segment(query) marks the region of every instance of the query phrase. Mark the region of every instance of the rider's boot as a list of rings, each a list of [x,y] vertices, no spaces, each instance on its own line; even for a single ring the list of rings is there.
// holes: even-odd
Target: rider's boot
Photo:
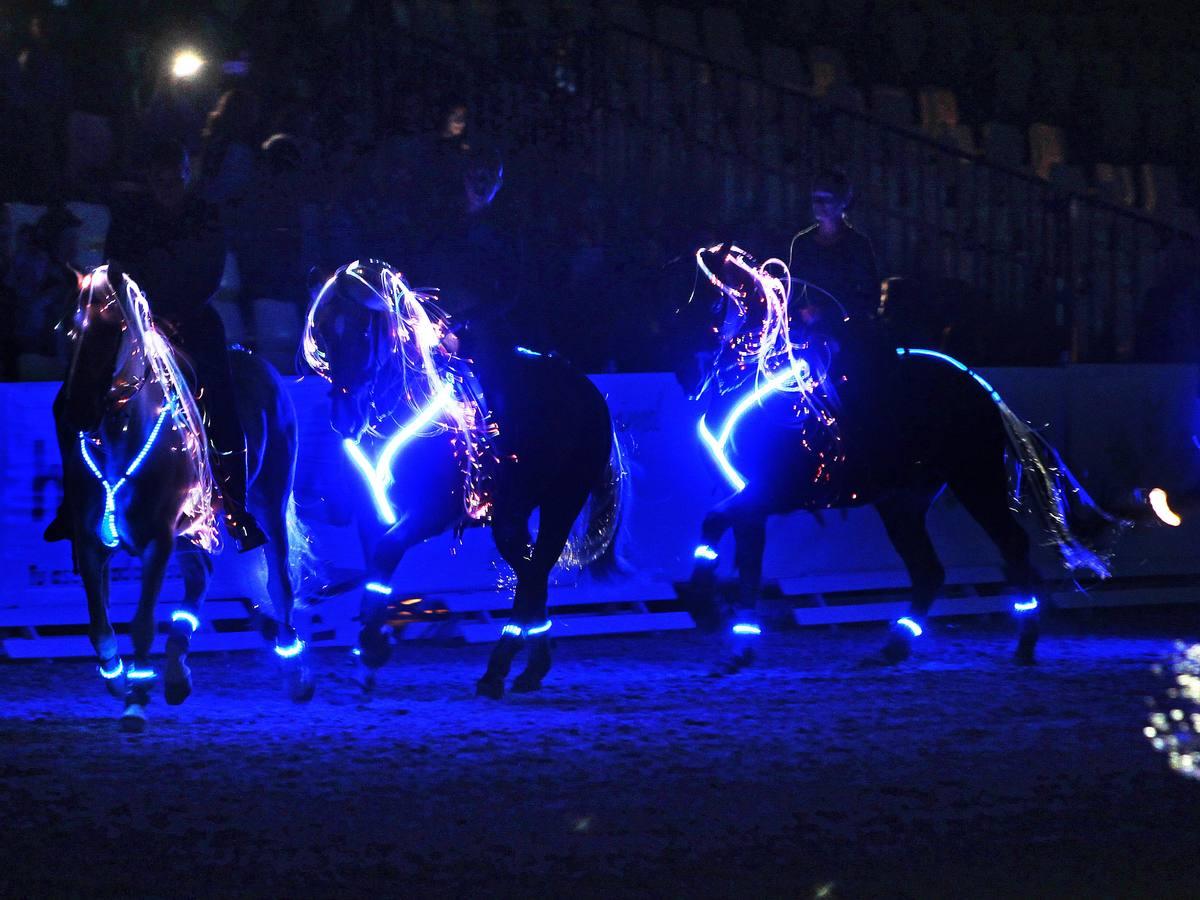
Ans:
[[[268,542],[268,538],[246,507],[246,454],[243,450],[230,453],[215,453],[212,458],[216,465],[223,501],[225,525],[239,552],[244,553],[262,546]]]

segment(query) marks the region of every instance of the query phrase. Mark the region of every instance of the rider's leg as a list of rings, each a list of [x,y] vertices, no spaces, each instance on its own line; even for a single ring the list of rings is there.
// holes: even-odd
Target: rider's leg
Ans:
[[[184,346],[192,355],[200,385],[200,399],[208,420],[208,436],[214,451],[210,460],[223,498],[225,525],[241,553],[267,543],[266,535],[246,508],[247,476],[247,458],[245,436],[237,411],[236,400],[224,329],[218,314],[210,307],[206,307],[182,328]]]

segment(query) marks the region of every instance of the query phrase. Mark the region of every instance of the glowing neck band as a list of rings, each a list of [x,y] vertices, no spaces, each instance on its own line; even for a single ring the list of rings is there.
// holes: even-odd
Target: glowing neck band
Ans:
[[[105,505],[100,524],[99,536],[103,544],[110,548],[116,548],[120,542],[120,536],[116,525],[115,512],[115,496],[120,489],[135,473],[141,465],[154,444],[171,409],[171,404],[164,404],[152,429],[141,449],[127,467],[121,478],[114,484],[110,484],[91,455],[84,432],[79,432],[79,442],[81,455],[86,465],[104,489],[105,493]]]
[[[697,432],[725,479],[737,493],[746,488],[747,481],[730,462],[726,452],[726,447],[740,419],[753,407],[770,394],[784,389],[789,385],[794,385],[790,390],[809,390],[813,387],[807,363],[801,359],[796,361],[795,367],[789,367],[776,373],[740,399],[726,417],[716,436],[711,432],[703,415],[698,421]]]
[[[420,412],[388,439],[373,465],[357,442],[348,438],[343,441],[345,451],[360,473],[371,494],[378,518],[389,527],[397,522],[397,515],[388,496],[388,490],[394,482],[392,465],[400,450],[426,426],[445,410],[454,399],[453,385],[447,381]]]

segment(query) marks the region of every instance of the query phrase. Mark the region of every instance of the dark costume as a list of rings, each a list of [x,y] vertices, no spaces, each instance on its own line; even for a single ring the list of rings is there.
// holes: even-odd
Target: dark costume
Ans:
[[[809,282],[833,295],[853,321],[874,317],[880,301],[880,279],[874,252],[870,240],[863,234],[846,223],[838,240],[828,245],[819,242],[817,236],[819,225],[815,224],[801,231],[792,238],[790,269],[793,277]],[[823,309],[828,305],[828,298],[814,295],[810,300]],[[799,293],[799,285],[792,293]]]

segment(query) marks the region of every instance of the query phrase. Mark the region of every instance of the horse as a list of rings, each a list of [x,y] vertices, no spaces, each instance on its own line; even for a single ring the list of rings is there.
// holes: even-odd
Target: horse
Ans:
[[[687,394],[709,400],[696,432],[732,493],[705,516],[690,579],[679,588],[698,622],[716,629],[729,624],[722,667],[732,672],[751,662],[760,625],[756,617],[768,516],[873,504],[911,580],[910,612],[890,624],[881,661],[894,664],[909,658],[946,576],[925,526],[928,509],[947,486],[1000,551],[1018,625],[1015,658],[1021,664],[1034,664],[1041,608],[1049,599],[1045,583],[1030,561],[1030,539],[1010,509],[1010,461],[1014,470],[1014,496],[1023,492],[1069,570],[1084,569],[1102,578],[1109,574],[1106,558],[1097,550],[1119,527],[1118,521],[1095,504],[1049,444],[1012,412],[984,377],[957,360],[937,351],[890,346],[835,319],[806,324],[816,306],[804,306],[805,317],[794,316],[800,307],[786,263],[773,258],[760,265],[749,253],[729,243],[696,251],[696,287],[677,313],[683,340],[676,376]],[[716,603],[717,544],[731,529],[738,578],[731,624]]]
[[[346,456],[358,476],[357,516],[364,539],[367,570],[361,593],[361,628],[356,653],[363,690],[373,690],[376,672],[391,656],[388,621],[394,573],[408,548],[452,528],[490,525],[495,546],[517,579],[512,613],[476,686],[476,695],[500,700],[515,656],[527,644],[530,651],[525,669],[512,681],[513,692],[538,691],[551,666],[548,579],[556,564],[602,567],[612,562],[627,481],[606,400],[589,380],[555,355],[495,343],[469,358],[459,354],[461,340],[431,295],[412,290],[401,273],[382,261],[355,261],[339,268],[316,293],[308,311],[301,350],[308,367],[330,382],[331,426],[341,437]],[[531,539],[530,520],[538,512],[537,536]]]
[[[111,694],[126,703],[120,725],[127,731],[145,729],[145,709],[158,674],[150,663],[157,601],[176,540],[189,543],[195,551],[180,555],[186,597],[173,613],[166,646],[165,696],[168,704],[182,704],[193,690],[186,658],[192,635],[198,628],[211,565],[208,555],[219,549],[218,515],[203,419],[184,374],[186,362],[153,321],[148,301],[136,283],[112,264],[95,269],[82,279],[72,335],[74,348],[67,376],[53,409],[62,454],[64,491],[75,560],[86,593],[90,620],[89,636],[99,661],[99,671]],[[295,411],[278,373],[261,358],[239,351],[230,355],[238,386],[238,412],[246,428],[250,472],[248,502],[267,533],[268,592],[272,618],[263,617],[263,630],[282,662],[291,696],[300,703],[311,698],[314,690],[304,645],[291,623],[296,594],[293,577],[308,546],[295,515],[292,494],[298,439]],[[142,560],[140,595],[131,626],[133,657],[128,665],[122,660],[109,614],[109,572],[112,556],[121,549]]]

